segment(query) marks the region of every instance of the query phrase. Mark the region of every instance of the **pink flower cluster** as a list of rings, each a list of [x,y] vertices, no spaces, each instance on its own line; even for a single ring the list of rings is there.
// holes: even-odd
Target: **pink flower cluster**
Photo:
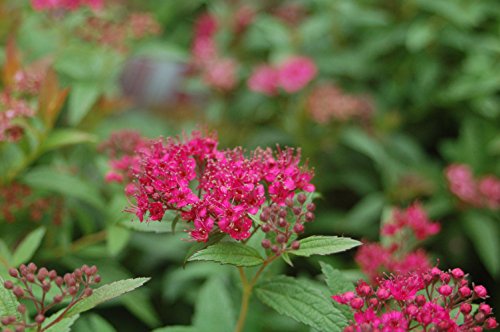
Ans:
[[[104,4],[104,0],[31,0],[32,7],[37,11],[54,10],[62,9],[65,10],[70,10],[70,11],[78,9],[78,8],[87,6],[94,10],[98,10],[102,8]]]
[[[336,85],[328,83],[315,87],[307,99],[307,109],[313,120],[321,124],[326,124],[333,120],[340,121],[347,121],[354,118],[365,119],[369,119],[374,111],[373,103],[367,96],[357,96],[348,94]]]
[[[288,198],[293,198],[297,191],[313,192],[315,187],[310,183],[312,172],[305,167],[300,167],[300,151],[288,148],[274,152],[270,149],[256,149],[248,159],[241,148],[219,150],[217,138],[213,135],[203,136],[198,132],[194,132],[190,138],[183,141],[171,138],[164,141],[158,140],[140,152],[140,170],[136,172],[136,189],[134,196],[138,204],[129,210],[137,215],[142,222],[145,216],[150,220],[161,220],[168,209],[178,212],[183,220],[193,223],[194,228],[189,231],[192,238],[200,242],[207,242],[210,234],[218,232],[226,233],[236,240],[243,240],[249,237],[253,223],[249,215],[255,214],[266,204],[284,205]]]
[[[111,134],[111,136],[99,146],[98,150],[107,154],[111,170],[107,173],[105,178],[107,182],[132,182],[134,173],[138,171],[140,167],[140,160],[137,152],[145,148],[148,144],[147,140],[142,137],[139,133],[131,130],[123,130]]]
[[[395,210],[391,220],[383,226],[381,232],[382,236],[386,236],[388,241],[385,245],[378,243],[368,243],[360,247],[357,252],[355,258],[356,262],[360,265],[362,271],[374,281],[384,272],[391,272],[404,273],[424,270],[430,268],[430,264],[427,255],[423,249],[413,250],[411,247],[415,240],[421,241],[430,236],[437,234],[440,230],[440,225],[429,220],[425,211],[419,203],[415,203],[404,210]]]
[[[483,301],[474,312],[472,304],[475,300],[487,298],[487,290],[481,285],[470,285],[464,272],[458,268],[445,272],[434,266],[422,273],[412,273],[391,275],[377,280],[377,285],[373,287],[363,281],[359,281],[354,292],[350,291],[345,293],[332,296],[333,300],[341,304],[349,306],[355,315],[349,326],[344,329],[345,332],[364,331],[380,331],[403,332],[411,330],[428,331],[446,331],[450,332],[469,331],[479,332],[485,329],[495,329],[498,325],[496,319],[492,315],[493,309]]]
[[[446,168],[445,173],[449,186],[449,190],[463,202],[472,206],[476,207],[494,209],[500,209],[500,179],[492,175],[488,175],[478,179],[474,178],[471,168],[467,165],[463,164],[452,164]]]
[[[276,95],[281,88],[288,93],[294,93],[304,88],[317,74],[317,68],[312,59],[302,56],[293,56],[285,60],[276,67],[268,65],[262,65],[255,68],[252,73],[247,83],[250,90],[270,96]]]
[[[218,24],[216,18],[212,15],[205,13],[199,17],[195,25],[195,34],[192,46],[192,54],[194,67],[201,72],[204,82],[209,86],[222,91],[230,91],[237,85],[237,72],[238,66],[236,60],[232,58],[220,56],[218,48],[215,41],[215,35],[218,29]]]
[[[32,63],[26,67],[17,71],[14,76],[14,91],[30,95],[36,95],[39,93],[41,85],[46,76],[47,71],[50,64],[50,59],[43,59]]]
[[[17,122],[34,116],[35,112],[28,104],[26,101],[15,98],[6,92],[0,94],[0,142],[7,141],[13,142],[14,141],[18,141],[23,135],[24,131],[21,125]]]

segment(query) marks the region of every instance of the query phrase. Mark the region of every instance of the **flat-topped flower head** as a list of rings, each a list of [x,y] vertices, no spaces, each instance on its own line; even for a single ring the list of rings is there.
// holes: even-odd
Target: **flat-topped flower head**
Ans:
[[[461,292],[461,288],[468,288],[469,282],[465,279],[465,275],[461,269],[455,269],[448,271],[443,271],[435,267],[422,272],[417,272],[391,275],[378,279],[376,285],[370,286],[364,281],[359,282],[355,292],[348,292],[332,296],[333,300],[341,304],[349,306],[353,312],[354,319],[344,331],[406,331],[410,330],[439,331],[480,331],[484,329],[493,329],[498,326],[491,307],[483,302],[473,310],[472,302],[478,299],[483,299],[487,297],[487,290],[482,286],[474,286],[474,292]]]
[[[257,149],[246,156],[242,148],[219,150],[216,135],[203,135],[199,132],[195,132],[190,136],[185,136],[181,139],[170,138],[151,142],[137,153],[138,167],[133,170],[135,189],[130,191],[136,202],[129,210],[137,215],[140,220],[154,220],[161,221],[167,211],[176,212],[185,221],[194,225],[189,232],[193,239],[200,242],[207,242],[210,235],[219,232],[226,233],[234,239],[240,241],[247,239],[251,234],[252,228],[261,227],[249,217],[267,209],[270,217],[263,230],[267,227],[275,233],[274,222],[284,240],[280,244],[279,251],[285,250],[296,234],[303,232],[304,228],[303,224],[314,219],[314,204],[306,205],[306,197],[304,193],[315,191],[311,181],[313,174],[306,166],[300,166],[300,150],[289,148],[273,150],[269,149]],[[291,223],[284,221],[287,214],[295,220]],[[298,206],[294,207],[293,199],[298,194]],[[285,210],[294,208],[297,213],[289,213]],[[287,200],[292,200],[291,207],[286,206]],[[290,245],[296,249],[298,244]],[[271,211],[270,206],[275,206]]]

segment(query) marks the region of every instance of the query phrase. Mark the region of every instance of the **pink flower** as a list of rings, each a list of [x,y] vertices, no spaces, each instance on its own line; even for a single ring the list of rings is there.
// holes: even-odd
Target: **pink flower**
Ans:
[[[223,58],[221,59],[216,59],[207,64],[204,70],[203,78],[206,84],[216,89],[224,91],[229,91],[235,88],[238,79],[237,75],[237,71],[238,67],[237,63],[234,59],[230,58]]]
[[[480,180],[478,185],[479,193],[482,195],[484,203],[491,209],[496,209],[500,208],[500,179],[499,179],[491,175],[485,177]]]
[[[462,164],[455,164],[447,167],[445,171],[445,174],[449,184],[450,191],[463,201],[472,205],[476,206],[480,204],[478,193],[475,181],[473,177],[472,171],[469,166]]]
[[[250,90],[252,91],[261,93],[270,96],[275,96],[278,92],[278,86],[279,72],[274,68],[270,66],[266,65],[262,65],[255,68],[252,73],[247,83]]]
[[[278,71],[279,79],[279,83],[280,87],[284,90],[289,93],[293,93],[298,91],[305,87],[317,74],[317,69],[315,64],[310,58],[306,57],[299,56],[295,56],[288,59],[280,65]]]

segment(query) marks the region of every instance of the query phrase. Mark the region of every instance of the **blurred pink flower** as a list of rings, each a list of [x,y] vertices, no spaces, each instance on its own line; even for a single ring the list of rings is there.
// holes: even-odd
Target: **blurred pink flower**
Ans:
[[[479,181],[478,188],[480,193],[483,197],[483,201],[488,207],[492,209],[496,209],[500,207],[500,179],[499,179],[491,175],[483,178]]]
[[[247,83],[250,90],[256,92],[262,93],[266,95],[271,96],[276,95],[278,91],[278,79],[279,75],[278,71],[274,68],[268,65],[262,65],[255,68],[252,73]]]
[[[293,93],[298,91],[305,87],[317,74],[317,68],[314,62],[310,58],[301,56],[296,56],[286,59],[278,68],[279,78],[278,78],[280,87],[288,93]]]
[[[230,91],[236,86],[237,82],[237,63],[234,59],[230,58],[222,58],[211,61],[204,69],[203,78],[206,84],[216,89],[224,91]]]

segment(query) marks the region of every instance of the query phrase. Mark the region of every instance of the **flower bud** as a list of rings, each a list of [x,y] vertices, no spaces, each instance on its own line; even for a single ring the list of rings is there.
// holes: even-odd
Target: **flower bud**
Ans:
[[[364,300],[358,297],[351,299],[350,304],[351,308],[356,309],[354,310],[360,309],[362,308],[364,304]]]
[[[467,286],[462,286],[464,287],[459,288],[459,292],[460,296],[466,298],[464,297],[469,297],[472,293],[471,289]]]
[[[293,241],[291,245],[291,248],[294,250],[298,250],[300,247],[300,242],[298,241]]]
[[[271,251],[275,253],[275,254],[279,253],[280,250],[278,246],[276,245],[272,245],[271,247]]]
[[[485,324],[484,323],[486,329],[494,329],[498,327],[498,324],[495,318],[493,317],[489,317],[491,318],[486,319]]]
[[[19,304],[17,308],[17,311],[22,314],[25,314],[26,312],[26,306],[23,304]]]
[[[485,303],[481,303],[479,306],[479,311],[483,312],[486,315],[490,315],[492,313],[492,309],[489,305]]]
[[[311,212],[315,211],[316,207],[317,206],[313,203],[309,203],[306,208],[307,208],[308,211]]]
[[[5,288],[10,290],[11,289],[14,287],[14,283],[12,281],[8,280],[4,282],[4,286]]]
[[[450,286],[446,284],[447,285],[443,285],[438,288],[438,292],[442,295],[446,297],[451,295],[453,291],[453,288]]]
[[[32,263],[29,263],[27,267],[28,269],[31,273],[35,273],[37,269],[37,267],[35,263],[31,262]]]
[[[306,211],[305,217],[305,221],[308,222],[312,222],[314,220],[315,216],[313,212],[308,211],[307,213]]]
[[[425,296],[421,295],[417,295],[415,298],[415,301],[418,306],[422,306],[426,303],[426,299]]]
[[[303,232],[304,230],[304,225],[300,224],[302,223],[297,222],[294,226],[293,229],[294,232],[298,234]]]
[[[268,233],[271,229],[270,225],[268,224],[263,224],[261,227],[261,228],[264,233]]]
[[[484,313],[480,312],[478,312],[478,314],[477,312],[475,316],[474,314],[474,320],[479,323],[485,322],[484,321],[486,317]]]
[[[84,295],[87,297],[91,296],[93,294],[93,290],[90,288],[86,288],[84,291]]]
[[[18,275],[18,270],[14,268],[10,268],[9,271],[9,275],[15,278],[17,278],[19,274]]]
[[[300,204],[304,204],[307,199],[307,196],[303,193],[299,193],[297,196],[297,200]]]
[[[35,322],[38,324],[40,324],[44,322],[45,320],[45,316],[42,314],[38,314],[35,318]]]
[[[262,247],[266,249],[269,249],[271,247],[271,243],[269,239],[263,239],[261,243]]]
[[[467,303],[462,303],[464,304],[461,304],[460,308],[460,312],[465,315],[467,315],[472,311],[472,307],[471,304]]]
[[[385,300],[389,298],[390,294],[390,293],[387,289],[383,288],[379,288],[376,293],[377,297],[381,300]]]
[[[289,225],[285,218],[281,218],[281,216],[278,221],[279,228],[280,227],[284,228],[288,226],[289,226]]]
[[[24,296],[24,292],[22,288],[18,286],[17,286],[13,288],[13,292],[16,297],[19,298]]]
[[[465,274],[464,274],[463,270],[460,269],[460,268],[456,268],[452,270],[451,273],[453,277],[453,278],[458,279],[459,279],[463,278]]]
[[[285,243],[287,240],[286,236],[282,234],[278,234],[276,237],[276,241],[279,243]]]
[[[474,289],[475,294],[480,298],[486,298],[487,296],[487,291],[485,287],[481,285],[477,285],[479,286],[475,286]]]

